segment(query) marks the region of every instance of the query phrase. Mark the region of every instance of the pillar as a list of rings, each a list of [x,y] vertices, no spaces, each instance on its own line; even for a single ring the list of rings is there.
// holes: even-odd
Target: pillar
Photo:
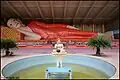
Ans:
[[[92,24],[92,32],[94,32],[95,26],[96,25]]]
[[[48,70],[46,70],[45,75],[45,79],[49,79],[49,75]]]
[[[84,24],[82,24],[82,29],[84,32]]]
[[[69,70],[69,79],[72,79],[72,72],[73,71]]]
[[[57,68],[61,68],[62,66],[62,60],[58,59],[60,60],[57,60]]]
[[[104,23],[102,23],[102,31],[104,34]]]

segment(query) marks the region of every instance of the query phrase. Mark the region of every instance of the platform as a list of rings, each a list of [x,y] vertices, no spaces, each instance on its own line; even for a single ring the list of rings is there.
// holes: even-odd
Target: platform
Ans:
[[[53,76],[55,77],[53,78],[64,78],[66,74],[66,77],[68,75],[70,80],[71,78],[72,80],[72,68],[70,67],[64,67],[60,68],[54,67],[48,67],[45,74],[47,76],[44,78],[49,79],[50,79],[51,74]]]

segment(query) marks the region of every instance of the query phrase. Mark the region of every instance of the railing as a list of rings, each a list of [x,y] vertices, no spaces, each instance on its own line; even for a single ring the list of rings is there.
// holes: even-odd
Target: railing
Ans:
[[[18,41],[18,46],[21,47],[29,47],[27,46],[31,47],[29,46],[34,47],[46,47],[44,46],[48,47],[49,45],[49,48],[52,48],[52,44],[53,46],[56,42],[57,41],[52,41],[38,40],[28,40],[30,41],[26,40],[22,40]],[[88,42],[89,41],[83,41],[79,40],[81,41],[62,41],[62,43],[72,48],[73,46],[73,48],[76,47],[89,47],[87,46]],[[115,48],[119,48],[119,40],[112,40],[112,47]]]

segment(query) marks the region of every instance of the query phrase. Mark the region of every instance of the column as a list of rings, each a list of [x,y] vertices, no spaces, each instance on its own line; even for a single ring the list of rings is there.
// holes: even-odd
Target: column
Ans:
[[[62,60],[58,59],[57,62],[57,68],[61,68],[62,66]]]
[[[72,73],[70,69],[69,72],[69,79],[72,79]]]
[[[84,32],[84,24],[82,24],[82,29]]]
[[[104,34],[104,23],[102,23],[102,31]]]
[[[95,26],[96,25],[92,24],[92,32],[94,32]]]
[[[46,70],[45,75],[45,79],[49,79],[49,75],[48,70]]]

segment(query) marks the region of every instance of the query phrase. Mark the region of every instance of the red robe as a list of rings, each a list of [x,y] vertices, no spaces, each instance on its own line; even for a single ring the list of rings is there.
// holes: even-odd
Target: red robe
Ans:
[[[87,39],[92,37],[92,36],[97,34],[97,32],[84,31],[73,29],[67,28],[68,25],[62,24],[48,24],[40,22],[36,20],[32,20],[28,25],[29,28],[35,33],[41,36],[41,40],[57,40],[55,39],[60,38],[62,40],[74,40]]]

